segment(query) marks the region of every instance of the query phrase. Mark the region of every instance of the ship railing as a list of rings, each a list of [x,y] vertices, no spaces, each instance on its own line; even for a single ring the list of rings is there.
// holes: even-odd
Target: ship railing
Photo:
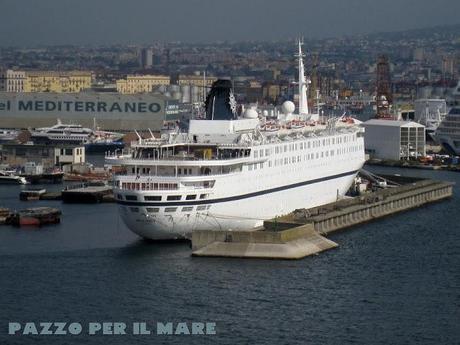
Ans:
[[[208,158],[200,158],[193,156],[185,156],[181,155],[171,156],[164,156],[159,158],[154,156],[148,156],[134,157],[130,154],[126,155],[127,154],[114,154],[110,153],[105,155],[105,159],[119,159],[137,161],[141,162],[142,161],[172,161],[176,162],[183,161],[193,161],[197,162],[216,161],[221,161],[238,160],[245,159],[249,160],[253,159],[249,156],[230,157],[220,156],[221,157],[216,156],[212,156]]]
[[[232,174],[242,172],[239,170],[230,170],[232,171],[219,172],[221,171],[215,172],[211,172],[210,174],[202,173],[194,173],[185,175],[183,174],[179,174],[163,172],[159,172],[151,171],[150,173],[140,174],[136,175],[131,173],[118,173],[114,176],[118,179],[125,179],[135,181],[143,180],[145,179],[161,177],[174,179],[176,180],[179,178],[188,183],[188,178],[203,178],[207,177],[211,178],[215,176],[220,176]]]

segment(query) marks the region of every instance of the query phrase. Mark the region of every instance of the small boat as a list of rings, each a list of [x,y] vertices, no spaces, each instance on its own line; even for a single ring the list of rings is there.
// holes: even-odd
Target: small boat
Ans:
[[[11,141],[16,139],[19,134],[19,131],[10,129],[0,129],[0,143],[2,142],[6,142]]]
[[[262,127],[262,131],[267,132],[276,132],[280,130],[280,126],[274,124],[272,125],[267,125],[269,124],[266,125]]]
[[[4,171],[0,171],[0,184],[27,184],[27,182],[25,178],[20,176],[18,176],[11,172]]]

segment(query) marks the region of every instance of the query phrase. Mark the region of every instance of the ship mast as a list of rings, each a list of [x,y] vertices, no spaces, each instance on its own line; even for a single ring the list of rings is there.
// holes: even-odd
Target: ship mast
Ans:
[[[299,97],[299,115],[305,115],[309,113],[307,97],[308,82],[305,77],[303,59],[302,47],[303,43],[299,38],[298,43],[298,62],[299,76],[298,81],[299,79],[298,87],[299,87],[298,91]]]

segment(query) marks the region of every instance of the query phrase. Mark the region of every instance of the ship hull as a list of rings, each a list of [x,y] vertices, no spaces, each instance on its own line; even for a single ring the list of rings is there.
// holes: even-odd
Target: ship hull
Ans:
[[[450,136],[442,135],[436,135],[435,139],[449,154],[456,155],[460,155],[460,144],[459,142],[455,142]]]
[[[263,225],[263,221],[287,214],[299,208],[310,208],[336,201],[338,197],[344,195],[351,185],[358,170],[349,172],[318,179],[309,180],[293,185],[255,193],[239,195],[211,200],[194,205],[188,203],[186,207],[193,207],[193,212],[184,212],[182,204],[178,203],[176,212],[169,214],[165,212],[165,208],[160,207],[157,213],[147,212],[152,205],[148,203],[128,204],[121,204],[119,213],[123,221],[130,230],[144,238],[154,240],[166,240],[190,238],[193,230],[249,230]]]

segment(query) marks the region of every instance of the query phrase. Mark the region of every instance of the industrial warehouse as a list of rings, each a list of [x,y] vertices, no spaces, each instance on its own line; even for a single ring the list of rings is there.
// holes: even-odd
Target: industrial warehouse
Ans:
[[[74,93],[27,93],[1,92],[0,97],[0,116],[3,128],[29,128],[50,126],[56,124],[59,119],[64,123],[77,124],[91,128],[96,122],[99,127],[109,130],[124,131],[150,128],[154,130],[160,129],[164,120],[172,120],[181,116],[180,106],[178,101],[160,94],[141,94],[131,95],[105,92],[101,93],[88,92]]]

